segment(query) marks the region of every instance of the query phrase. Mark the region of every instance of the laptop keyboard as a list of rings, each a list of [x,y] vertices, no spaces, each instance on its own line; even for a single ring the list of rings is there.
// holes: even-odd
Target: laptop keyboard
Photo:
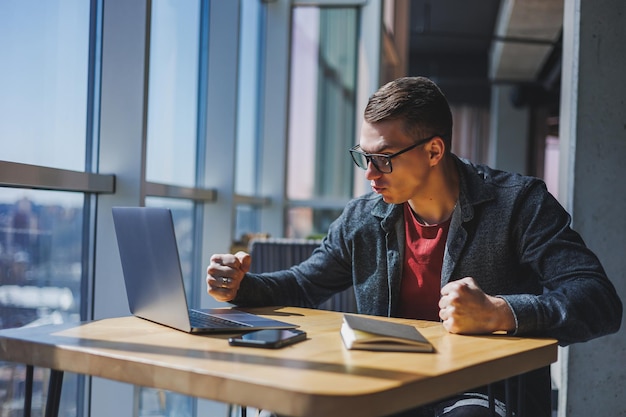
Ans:
[[[210,328],[214,329],[227,328],[236,328],[234,327],[243,328],[250,327],[250,325],[224,319],[207,314],[197,310],[189,309],[189,315],[191,326],[195,328]]]

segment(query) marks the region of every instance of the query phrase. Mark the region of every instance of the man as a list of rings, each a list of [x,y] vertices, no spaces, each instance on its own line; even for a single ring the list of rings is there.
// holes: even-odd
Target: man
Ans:
[[[544,336],[557,338],[562,345],[584,341],[617,331],[621,325],[622,304],[596,256],[587,248],[579,235],[570,228],[570,217],[538,179],[495,170],[462,160],[451,153],[452,116],[446,98],[434,83],[424,77],[407,77],[390,82],[372,95],[365,110],[359,145],[350,150],[354,163],[363,170],[372,187],[371,193],[351,201],[342,214],[331,226],[320,248],[306,261],[290,270],[260,275],[249,274],[250,256],[242,252],[232,255],[213,255],[207,274],[208,293],[218,300],[246,306],[275,305],[315,306],[337,292],[353,285],[359,313],[385,316],[440,320],[449,332],[475,334],[503,331],[522,336]],[[490,415],[486,389],[478,388],[442,402],[407,412],[407,416],[477,416]],[[550,376],[547,368],[527,374],[523,402],[527,415],[550,416]],[[501,388],[496,390],[497,412],[504,416]]]

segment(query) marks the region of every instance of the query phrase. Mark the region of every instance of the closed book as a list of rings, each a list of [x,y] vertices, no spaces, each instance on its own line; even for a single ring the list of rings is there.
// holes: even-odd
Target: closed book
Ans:
[[[340,333],[343,341],[347,349],[373,350],[384,351],[427,352],[433,352],[434,348],[430,342],[413,326],[406,324],[396,323],[355,315],[350,315],[346,314],[343,318],[343,322]]]

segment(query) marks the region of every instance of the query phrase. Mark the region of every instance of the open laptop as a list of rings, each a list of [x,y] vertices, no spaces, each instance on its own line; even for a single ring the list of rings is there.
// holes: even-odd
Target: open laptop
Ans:
[[[221,308],[194,310],[188,309],[171,211],[165,208],[127,207],[114,207],[112,211],[130,311],[135,316],[190,333],[233,332],[242,332],[264,329],[283,329],[294,328],[298,326],[230,308]]]

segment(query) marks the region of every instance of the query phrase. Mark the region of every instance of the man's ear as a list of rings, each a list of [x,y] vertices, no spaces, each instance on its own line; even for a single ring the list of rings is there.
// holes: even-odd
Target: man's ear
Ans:
[[[431,166],[437,165],[443,158],[445,151],[445,144],[442,138],[436,135],[428,144],[428,148],[427,149],[429,153],[429,158]]]

